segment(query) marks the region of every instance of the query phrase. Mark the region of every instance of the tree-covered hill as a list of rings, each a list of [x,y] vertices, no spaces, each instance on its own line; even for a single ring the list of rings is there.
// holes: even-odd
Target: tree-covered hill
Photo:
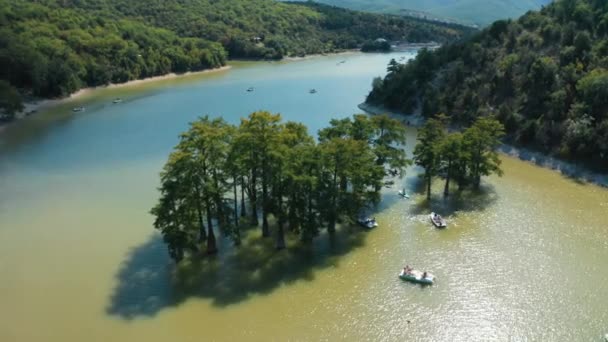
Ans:
[[[0,0],[0,107],[9,113],[19,108],[17,91],[43,97],[64,96],[82,87],[124,82],[145,77],[217,67],[225,64],[227,58],[280,58],[284,56],[326,52],[357,47],[367,40],[383,37],[396,40],[425,41],[433,40],[442,42],[458,39],[467,29],[452,25],[440,25],[420,20],[355,12],[317,4],[288,4],[267,0],[172,0],[160,1],[138,0]]]
[[[531,12],[516,21],[499,21],[467,41],[446,46],[434,52],[423,51],[410,64],[402,65],[392,62],[389,66],[389,73],[384,80],[374,80],[374,88],[368,97],[368,102],[382,105],[400,111],[411,112],[421,101],[423,114],[427,116],[445,112],[454,122],[469,124],[480,116],[495,115],[505,126],[513,141],[567,158],[588,162],[600,167],[604,171],[608,170],[608,3],[603,0],[559,0],[539,12]]]
[[[316,0],[323,3],[341,7],[365,11],[397,14],[418,12],[420,16],[425,16],[437,18],[445,18],[445,20],[455,20],[459,22],[478,25],[485,26],[499,19],[516,18],[530,10],[536,10],[551,2],[551,0],[427,0],[423,1],[417,0]]]

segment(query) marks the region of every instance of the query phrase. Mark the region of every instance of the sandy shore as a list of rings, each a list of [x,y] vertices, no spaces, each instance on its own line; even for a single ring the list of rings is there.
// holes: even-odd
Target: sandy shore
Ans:
[[[534,165],[553,170],[560,173],[565,176],[576,180],[594,184],[604,187],[608,187],[608,174],[603,174],[594,172],[583,166],[543,154],[529,149],[504,144],[499,148],[499,152],[534,164]],[[384,109],[380,106],[376,106],[365,103],[361,103],[358,107],[367,113],[375,115],[382,114],[388,114],[392,117],[396,118],[411,126],[418,127],[424,124],[425,120],[419,113],[407,115]]]
[[[414,114],[409,114],[401,113],[389,110],[381,106],[374,105],[367,103],[362,103],[358,105],[358,108],[367,113],[374,115],[387,114],[391,117],[403,122],[403,123],[409,125],[407,126],[419,127],[423,125],[425,120],[421,115],[420,110],[416,110]]]
[[[353,49],[351,50],[347,50],[333,53],[317,54],[313,54],[307,55],[300,57],[285,57],[279,61],[298,61],[311,59],[315,58],[333,56],[350,55],[358,53],[361,53],[361,51],[357,49]]]
[[[363,52],[359,49],[351,49],[333,53],[315,54],[307,55],[300,57],[285,57],[279,61],[297,61],[311,59],[320,57],[337,56],[343,55],[346,56],[355,54],[374,53],[384,53],[382,52]],[[432,49],[436,49],[442,46],[436,43],[408,43],[404,44],[398,45],[389,52],[406,52],[410,50],[416,50],[424,48]]]
[[[26,116],[37,112],[43,110],[77,99],[98,90],[133,86],[148,83],[177,78],[202,74],[220,72],[228,70],[232,67],[228,65],[218,68],[205,70],[194,72],[189,72],[180,74],[172,73],[160,76],[151,77],[117,84],[110,84],[103,86],[84,88],[77,91],[66,97],[58,99],[38,99],[24,102],[24,110],[16,114],[16,119],[20,119]],[[0,127],[1,132],[2,127]]]
[[[567,177],[580,181],[596,184],[604,187],[608,187],[608,174],[603,174],[594,172],[583,166],[578,165],[574,163],[566,161],[524,148],[516,147],[505,144],[499,148],[499,151],[507,155],[515,157],[541,167],[548,168],[560,173]]]

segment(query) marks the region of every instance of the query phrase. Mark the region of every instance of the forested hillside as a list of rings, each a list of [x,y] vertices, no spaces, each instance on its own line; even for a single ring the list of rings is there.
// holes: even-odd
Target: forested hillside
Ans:
[[[19,93],[45,97],[65,96],[82,87],[116,83],[173,72],[182,72],[217,67],[225,64],[227,58],[280,58],[284,56],[328,52],[360,46],[364,41],[380,37],[416,41],[448,41],[460,37],[464,30],[458,26],[439,25],[419,20],[354,12],[315,4],[288,4],[267,0],[176,0],[158,1],[136,0],[0,0],[0,108],[9,113],[19,109]]]
[[[549,4],[552,0],[427,0],[423,1],[417,0],[317,0],[318,2],[352,9],[365,11],[397,14],[418,12],[419,15],[471,24],[475,24],[486,26],[499,19],[516,18],[530,10],[538,10],[543,5]]]
[[[377,79],[367,101],[401,111],[410,112],[422,101],[422,113],[427,116],[445,112],[455,122],[469,124],[480,116],[495,115],[505,126],[513,141],[567,158],[588,162],[608,171],[608,2],[601,0],[560,0],[541,11],[528,14],[516,21],[499,21],[468,41],[446,46],[436,51],[420,53],[415,60],[405,66],[394,62],[389,65],[389,73],[384,80]]]

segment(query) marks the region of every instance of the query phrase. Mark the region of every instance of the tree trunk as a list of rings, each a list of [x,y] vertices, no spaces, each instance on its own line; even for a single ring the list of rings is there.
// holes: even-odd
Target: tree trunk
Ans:
[[[302,241],[308,244],[312,242],[313,238],[313,234],[315,222],[313,208],[312,193],[312,189],[311,190],[309,186],[306,213],[306,226],[301,237]]]
[[[345,176],[340,178],[340,189],[342,192],[346,192],[348,188],[348,182],[346,177]]]
[[[427,200],[430,200],[431,198],[431,182],[432,180],[431,175],[427,175],[426,180],[427,178]]]
[[[197,202],[196,207],[199,225],[200,225],[199,230],[199,236],[198,243],[201,243],[207,239],[206,230],[204,223],[202,211],[203,211],[202,207],[202,203],[201,192],[198,184],[196,182],[194,186],[197,194]]]
[[[332,188],[333,192],[332,199],[332,203],[329,221],[328,224],[328,232],[331,234],[335,233],[336,222],[337,218],[337,212],[338,192],[340,191],[337,187],[337,166],[334,170],[333,180],[333,184]]]
[[[448,197],[449,195],[449,190],[451,174],[451,166],[452,162],[450,159],[448,162],[446,181],[444,192],[444,197]]]
[[[480,185],[481,177],[480,171],[479,170],[480,168],[478,164],[477,164],[474,170],[474,176],[473,183],[474,189],[478,190]]]
[[[276,245],[276,249],[279,250],[285,249],[286,247],[284,232],[284,222],[279,222],[278,225],[277,240]]]
[[[234,177],[233,186],[233,201],[234,211],[233,209],[234,223],[237,228],[239,225],[238,203],[237,183],[236,177],[235,179]]]
[[[262,237],[270,237],[270,233],[268,221],[269,202],[268,199],[268,184],[267,164],[265,159],[263,163],[262,178],[262,221],[263,219],[262,226]]]
[[[218,192],[214,197],[216,208],[217,217],[216,217],[219,229],[221,233],[225,234],[226,222],[226,215],[224,210],[224,206],[222,198],[222,194]],[[219,184],[217,177],[217,170],[213,169],[213,177],[215,189],[219,189]]]
[[[234,211],[233,210],[234,218],[234,225],[233,236],[234,242],[237,246],[241,244],[240,237],[239,217],[238,212],[238,204],[237,183],[237,178],[236,176],[233,180],[233,191],[234,199],[233,197]]]
[[[251,208],[252,212],[251,216],[252,220],[251,224],[256,227],[259,223],[258,219],[257,206],[257,171],[255,167],[252,170],[251,185],[250,194]]]
[[[475,164],[474,171],[474,187],[475,189],[479,189],[481,177],[481,171],[480,173],[481,166],[479,160],[482,160],[483,151],[482,147],[478,147],[477,152],[478,160]]]
[[[245,183],[244,178],[245,177],[241,176],[241,209],[240,213],[241,217],[246,217],[247,213],[246,215],[245,196]]]
[[[207,226],[208,230],[207,237],[207,254],[211,255],[217,253],[216,239],[215,236],[213,229],[212,218],[209,199],[208,201],[207,199]]]
[[[206,240],[207,238],[206,229],[204,224],[203,221],[202,208],[201,210],[200,205],[197,205],[197,210],[198,218],[200,226],[199,233],[199,238],[198,242],[200,243]]]
[[[177,264],[178,264],[182,261],[184,257],[184,253],[183,248],[177,247],[175,250],[174,255],[174,259],[176,263]]]
[[[292,189],[292,193],[290,197],[289,205],[288,222],[289,227],[290,231],[294,232],[298,230],[298,226],[296,210],[297,201],[295,193],[296,193],[297,189]]]
[[[276,248],[278,250],[284,249],[286,247],[285,243],[284,228],[284,221],[283,204],[281,187],[279,185],[278,201],[277,205],[278,205],[277,211],[278,221]]]

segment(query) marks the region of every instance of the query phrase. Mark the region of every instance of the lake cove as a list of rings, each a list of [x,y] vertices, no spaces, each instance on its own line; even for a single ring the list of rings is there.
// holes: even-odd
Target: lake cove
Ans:
[[[383,192],[383,200],[375,215],[380,226],[370,232],[316,238],[311,253],[284,254],[261,248],[267,242],[259,239],[259,229],[245,234],[247,248],[233,252],[230,241],[218,236],[219,255],[215,262],[192,261],[176,272],[148,212],[158,198],[158,174],[181,133],[200,115],[221,116],[233,125],[255,110],[267,110],[307,125],[313,135],[333,118],[344,118],[358,112],[374,77],[383,75],[390,58],[413,57],[416,52],[388,54],[355,54],[315,58],[292,62],[236,63],[230,71],[97,91],[22,120],[0,134],[0,341],[110,341],[255,340],[395,340],[446,341],[501,340],[585,341],[601,339],[608,326],[608,267],[608,232],[604,217],[608,211],[608,191],[592,185],[579,184],[552,171],[503,156],[504,177],[483,179],[481,194],[464,193],[445,202],[440,195],[443,184],[435,181],[431,208],[425,204],[418,168],[411,167],[403,180]],[[427,288],[401,281],[397,274],[406,263],[435,274],[435,285]],[[447,230],[434,229],[427,216],[431,210],[439,212],[449,221]],[[415,145],[415,130],[408,128],[408,156]],[[413,196],[404,200],[396,193],[404,187]],[[70,108],[84,106],[84,112],[73,113]],[[111,103],[120,96],[122,103]]]

